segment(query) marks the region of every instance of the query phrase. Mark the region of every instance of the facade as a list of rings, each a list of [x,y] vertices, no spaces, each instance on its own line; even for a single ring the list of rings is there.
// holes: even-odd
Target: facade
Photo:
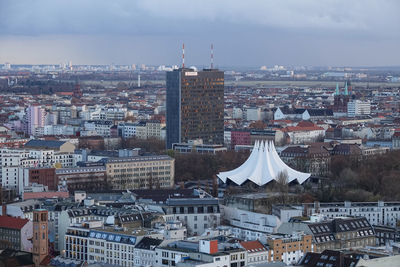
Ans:
[[[282,131],[289,137],[290,144],[300,144],[316,142],[317,141],[325,136],[325,132],[324,128],[315,125],[315,124],[308,122],[301,122],[296,126],[289,126],[285,127]]]
[[[134,266],[155,266],[157,261],[156,253],[155,249],[162,243],[162,240],[149,237],[143,237],[137,244],[135,247],[134,251]]]
[[[27,121],[27,130],[28,134],[33,135],[35,134],[35,130],[40,127],[44,127],[45,123],[45,117],[46,113],[44,109],[42,107],[35,105],[31,106],[29,106],[26,111]]]
[[[212,198],[188,198],[190,199],[182,198],[177,199],[169,198],[162,207],[165,213],[165,221],[181,221],[186,228],[190,236],[203,234],[207,228],[213,228],[219,226],[221,218],[218,202],[218,199]]]
[[[284,149],[280,154],[281,158],[288,164],[294,168],[298,170],[310,173],[315,176],[324,176],[330,173],[330,169],[331,155],[329,149],[328,151],[329,146],[324,143],[313,143],[313,144],[301,146],[290,146]]]
[[[371,105],[370,101],[353,100],[353,101],[348,102],[347,107],[347,111],[348,117],[352,117],[370,115],[371,113]]]
[[[137,237],[132,235],[128,235],[125,233],[120,233],[112,231],[110,232],[100,230],[71,227],[67,229],[64,242],[65,250],[64,258],[73,259],[90,263],[101,262],[121,266],[139,266],[134,264],[134,249],[137,241]]]
[[[235,207],[221,206],[221,210],[223,217],[228,223],[232,228],[232,234],[237,238],[244,240],[257,240],[261,238],[267,234],[272,234],[279,224],[279,219],[274,215],[252,212],[244,210],[239,209]]]
[[[39,184],[46,186],[47,186],[48,190],[52,190],[54,191],[58,189],[58,182],[56,179],[55,173],[56,169],[54,168],[27,168],[23,171],[28,172],[29,182],[30,184],[34,183]]]
[[[168,156],[136,156],[136,157],[109,159],[106,162],[107,178],[110,185],[113,189],[140,189],[163,188],[171,188],[174,183],[174,172],[175,168],[174,164],[175,160]]]
[[[313,251],[312,239],[312,235],[294,234],[290,236],[274,235],[268,236],[267,243],[269,247],[273,252],[273,254],[270,261],[282,261],[287,264],[294,264],[298,262],[307,252]]]
[[[87,131],[88,134],[86,135],[98,135],[104,137],[110,137],[111,135],[111,127],[113,126],[113,122],[109,120],[88,120],[90,121],[85,121],[84,125],[85,131]],[[82,132],[81,134],[83,135],[86,133]],[[90,134],[90,133],[94,133],[95,134]]]
[[[173,143],[184,143],[194,139],[201,139],[208,144],[224,144],[224,75],[223,71],[212,69],[206,69],[202,71],[195,71],[191,69],[180,68],[182,69],[175,70],[168,72],[166,77],[167,81],[166,116],[167,128],[166,145],[169,150]]]
[[[375,234],[372,227],[364,217],[341,217],[328,220],[313,220],[312,217],[310,221],[300,222],[294,222],[284,223],[278,228],[278,233],[289,234],[295,231],[301,231],[312,236],[314,246],[313,251],[317,252],[321,252],[327,249],[336,249],[336,250],[353,248],[361,248],[367,246],[374,246],[376,241]]]
[[[380,246],[384,246],[389,245],[396,242],[400,242],[400,228],[396,226],[396,227],[385,226],[379,225],[375,225],[373,226],[376,236],[376,241],[377,241],[376,245]]]
[[[30,252],[32,252],[32,243],[29,241],[32,237],[32,222],[27,219],[17,218],[18,217],[13,217],[2,215],[0,218],[0,249],[2,250],[7,248],[16,250],[20,250]]]
[[[267,262],[272,261],[273,253],[271,253],[272,251],[265,247],[260,241],[256,240],[257,241],[250,241],[240,242],[241,247],[243,247],[247,252],[247,263],[248,265],[253,264],[258,264]]]
[[[75,147],[71,144],[66,142],[59,142],[63,145],[55,147],[47,146],[47,148],[40,146],[33,146],[34,143],[44,143],[51,144],[54,142],[31,142],[37,140],[31,140],[26,144],[32,144],[32,146],[26,147],[22,149],[0,149],[0,159],[1,177],[2,187],[9,188],[16,190],[20,195],[23,191],[23,187],[29,185],[29,180],[30,174],[39,180],[39,174],[30,172],[28,168],[32,168],[37,169],[43,167],[52,168],[56,166],[61,167],[73,167],[75,164],[74,158],[72,152],[63,152],[63,150],[70,150],[70,146]],[[48,172],[48,176],[42,178],[51,183],[50,186],[53,186],[53,182],[50,182],[51,176]]]
[[[230,141],[231,148],[234,149],[236,145],[251,145],[251,138],[250,131],[246,130],[231,130],[230,133],[231,134]]]
[[[308,214],[319,213],[328,217],[331,218],[342,216],[361,216],[366,218],[371,225],[377,225],[396,226],[400,218],[400,202],[386,202],[382,201],[374,202],[354,202],[346,201],[344,202],[320,203],[319,202],[303,204],[305,209]]]
[[[160,121],[155,120],[151,120],[149,121],[143,121],[132,123],[120,123],[117,128],[118,130],[118,136],[120,136],[125,139],[133,137],[136,137],[140,139],[148,139],[150,138],[163,139],[161,131],[163,126]]]
[[[57,185],[64,186],[71,192],[78,190],[84,190],[90,192],[102,191],[107,188],[106,166],[93,166],[91,167],[63,168],[55,170],[55,178]]]

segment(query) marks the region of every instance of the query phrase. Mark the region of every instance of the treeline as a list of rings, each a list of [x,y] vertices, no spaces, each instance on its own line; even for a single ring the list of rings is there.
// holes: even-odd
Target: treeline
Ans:
[[[170,154],[175,158],[175,181],[178,182],[194,181],[203,180],[211,180],[217,174],[221,171],[227,171],[236,168],[242,164],[249,156],[249,152],[242,152],[229,151],[216,154],[206,154],[192,153],[184,154],[174,153]]]
[[[14,86],[8,86],[5,80],[0,85],[0,92],[4,91],[8,92],[19,93],[27,93],[35,95],[42,94],[53,94],[57,92],[66,91],[72,91],[75,87],[75,82],[71,81],[72,82],[62,82],[54,80],[38,80],[22,79],[18,80],[18,84]]]
[[[321,201],[341,201],[345,200],[354,201],[370,201],[385,200],[387,201],[400,200],[400,151],[392,151],[384,154],[361,160],[355,157],[343,156],[336,156],[332,158],[331,165],[331,178],[321,183],[318,189],[315,193],[315,197]]]

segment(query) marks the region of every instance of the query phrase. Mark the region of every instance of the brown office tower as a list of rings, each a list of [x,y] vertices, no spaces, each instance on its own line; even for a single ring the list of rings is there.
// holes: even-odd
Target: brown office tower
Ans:
[[[40,266],[40,264],[43,260],[48,254],[48,211],[43,209],[38,209],[33,211],[33,261],[36,267]]]
[[[216,69],[205,69],[201,71],[185,68],[181,68],[167,72],[166,81],[167,88],[166,101],[166,117],[167,129],[166,144],[168,149],[172,148],[172,143],[181,143],[196,139],[202,139],[205,144],[223,144],[224,124],[224,72]]]

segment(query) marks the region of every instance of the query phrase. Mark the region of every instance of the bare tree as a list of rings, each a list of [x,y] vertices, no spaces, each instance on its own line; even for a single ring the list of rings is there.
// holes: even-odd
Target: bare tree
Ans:
[[[279,172],[276,178],[277,188],[278,193],[279,191],[279,196],[281,200],[281,203],[284,204],[287,202],[289,188],[288,181],[288,174],[286,170]]]

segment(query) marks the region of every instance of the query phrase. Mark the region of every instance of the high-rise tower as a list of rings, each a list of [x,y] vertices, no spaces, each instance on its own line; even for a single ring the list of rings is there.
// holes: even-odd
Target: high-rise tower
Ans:
[[[183,67],[166,73],[166,81],[167,88],[166,107],[166,113],[167,131],[166,142],[167,148],[171,148],[173,143],[187,142],[189,140],[197,139],[201,138],[205,144],[223,144],[224,122],[224,72],[216,69],[205,69],[201,71]]]
[[[43,209],[38,209],[33,211],[33,261],[35,266],[39,266],[42,261],[48,254],[48,211]]]

